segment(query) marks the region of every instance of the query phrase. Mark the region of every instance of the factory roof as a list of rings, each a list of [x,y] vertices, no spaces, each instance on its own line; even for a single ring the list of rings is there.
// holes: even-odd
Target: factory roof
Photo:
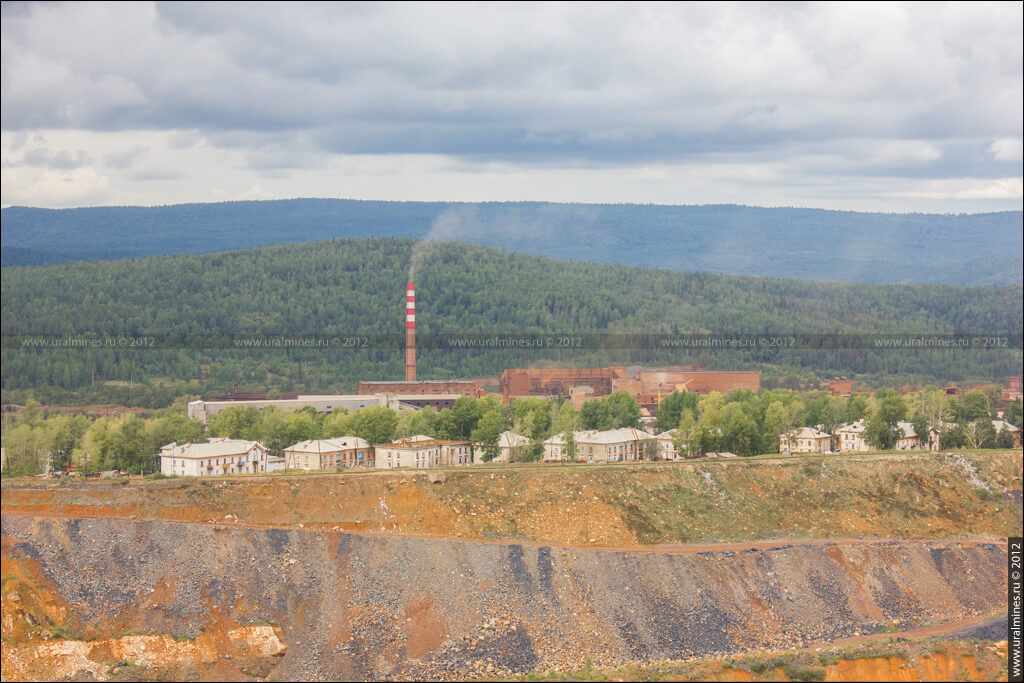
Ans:
[[[290,404],[288,403],[299,404],[305,402],[322,402],[335,401],[339,402],[354,401],[381,402],[382,394],[348,395],[330,394],[328,395],[301,395],[295,398],[269,399],[221,399],[206,401],[195,401],[191,403],[204,403],[208,405],[239,405],[259,407],[264,406]]]
[[[360,383],[367,384],[399,384],[412,385],[435,384],[470,383],[478,382],[473,379],[450,379],[448,380],[364,380]]]

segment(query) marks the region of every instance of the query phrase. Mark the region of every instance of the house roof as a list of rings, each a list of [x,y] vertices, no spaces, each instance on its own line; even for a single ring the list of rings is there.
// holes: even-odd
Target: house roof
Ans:
[[[1001,432],[1005,430],[1012,433],[1021,431],[1022,430],[1011,423],[1001,420],[993,420],[993,425],[997,433]]]
[[[498,438],[498,446],[501,448],[512,448],[527,445],[530,443],[530,439],[526,437],[510,431],[505,431],[500,434]]]
[[[845,432],[862,433],[865,429],[865,424],[863,420],[860,420],[853,423],[848,424],[840,427],[835,431],[839,432]]]
[[[303,441],[286,448],[288,452],[316,454],[338,452],[338,451],[370,448],[369,442],[364,439],[354,436],[342,436],[329,439],[314,440],[316,439]]]
[[[258,441],[249,441],[223,437],[211,439],[208,443],[186,443],[180,445],[176,444],[171,448],[169,453],[161,453],[164,457],[200,459],[241,455],[249,452],[254,446],[265,452],[266,448]]]
[[[904,421],[897,422],[898,427],[902,429],[903,433],[903,438],[917,438],[918,436],[914,427],[912,423]]]
[[[450,443],[427,436],[423,435],[416,435],[401,439],[385,444],[380,444],[377,448],[404,449],[416,449],[431,448]]]
[[[574,440],[578,443],[605,444],[654,439],[655,436],[643,430],[632,428],[621,428],[617,429],[600,431],[596,430],[574,431]],[[561,433],[548,438],[544,443],[559,445],[564,443]]]
[[[792,433],[792,438],[797,439],[816,439],[831,438],[831,435],[820,430],[815,427],[803,427]]]

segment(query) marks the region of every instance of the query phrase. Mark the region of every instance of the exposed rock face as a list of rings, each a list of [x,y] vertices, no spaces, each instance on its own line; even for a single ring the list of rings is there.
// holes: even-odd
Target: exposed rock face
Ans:
[[[68,639],[34,639],[22,644],[5,646],[3,668],[5,677],[30,680],[39,678],[60,679],[80,676],[86,672],[96,680],[109,680],[120,662],[139,667],[165,669],[183,666],[192,668],[237,658],[240,663],[283,655],[286,650],[277,628],[269,625],[234,628],[222,634],[204,633],[195,638],[179,640],[169,635],[134,635],[91,641]]]
[[[3,517],[4,558],[32,564],[69,613],[69,630],[92,628],[91,637],[137,632],[150,635],[121,638],[109,647],[111,656],[142,661],[153,648],[202,663],[214,657],[219,677],[246,670],[244,661],[261,660],[260,676],[272,669],[278,679],[325,678],[461,678],[545,669],[670,659],[772,646],[785,647],[873,632],[896,620],[907,626],[927,621],[952,621],[1001,607],[1006,597],[1006,551],[998,545],[943,542],[825,544],[691,554],[619,551],[307,531],[96,519],[86,520]],[[85,658],[71,641],[48,642]],[[4,676],[24,678],[11,668],[5,645]],[[212,634],[214,652],[204,651],[204,634]],[[166,634],[193,635],[177,641]],[[242,637],[246,648],[231,645]]]

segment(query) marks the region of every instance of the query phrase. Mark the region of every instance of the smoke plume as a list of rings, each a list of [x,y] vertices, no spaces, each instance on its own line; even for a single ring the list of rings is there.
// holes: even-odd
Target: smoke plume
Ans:
[[[567,238],[584,241],[588,228],[594,224],[598,214],[590,207],[550,204],[538,204],[522,206],[485,205],[470,205],[448,208],[434,219],[428,234],[414,244],[409,271],[409,281],[414,281],[414,273],[427,262],[438,248],[440,242],[455,241],[536,253],[547,243],[551,234],[557,230],[560,240]]]

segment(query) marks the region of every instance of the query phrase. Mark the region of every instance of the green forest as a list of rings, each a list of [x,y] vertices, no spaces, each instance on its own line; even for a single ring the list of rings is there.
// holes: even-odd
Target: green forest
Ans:
[[[359,238],[274,246],[205,255],[158,256],[141,259],[2,269],[2,401],[54,404],[114,403],[159,408],[185,397],[231,391],[353,392],[360,379],[401,379],[403,372],[404,293],[415,240],[392,238]],[[764,349],[683,351],[654,348],[452,349],[426,345],[417,352],[420,379],[495,376],[505,368],[539,365],[664,365],[697,362],[702,368],[761,369],[765,386],[814,387],[818,379],[847,374],[874,386],[956,382],[1001,382],[1021,369],[1022,288],[1018,285],[977,287],[837,283],[723,275],[561,261],[471,245],[443,242],[420,244],[424,259],[416,274],[418,335],[425,340],[436,334],[735,333],[769,335],[884,332],[906,335],[974,332],[1016,338],[1016,347],[989,349]],[[209,348],[188,339],[140,348],[25,348],[23,335],[88,335],[126,335],[335,335],[345,338],[391,334],[392,342],[323,349],[261,349]]]

